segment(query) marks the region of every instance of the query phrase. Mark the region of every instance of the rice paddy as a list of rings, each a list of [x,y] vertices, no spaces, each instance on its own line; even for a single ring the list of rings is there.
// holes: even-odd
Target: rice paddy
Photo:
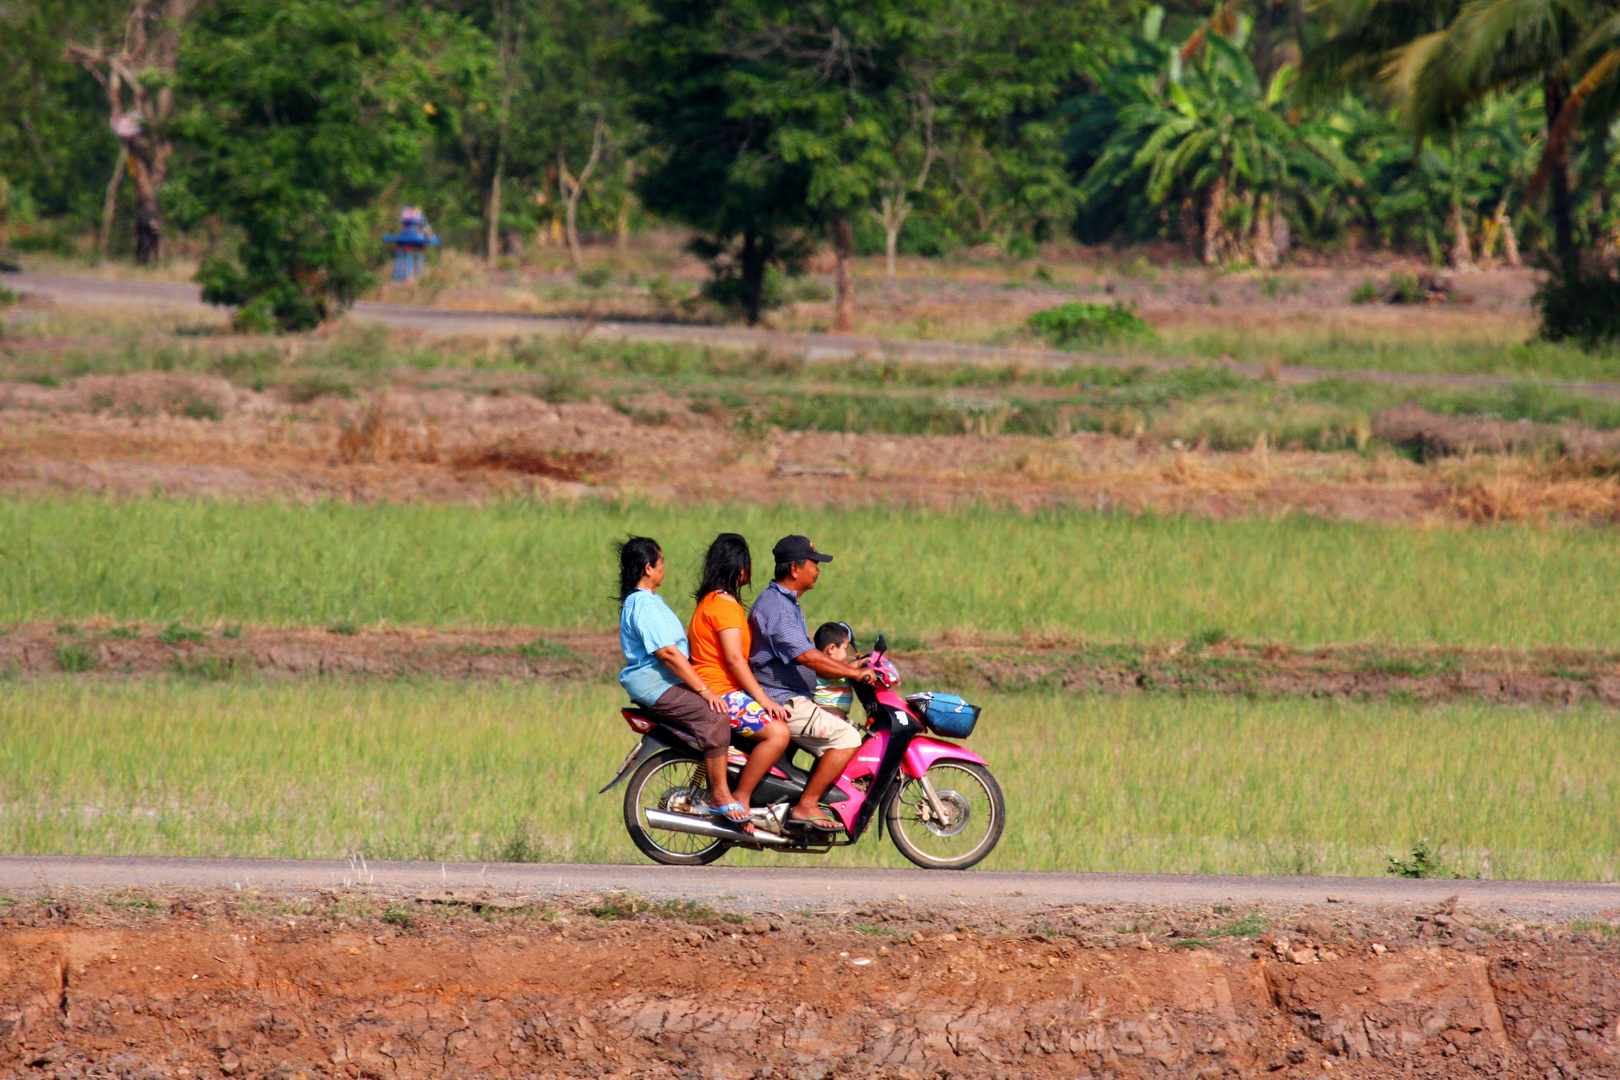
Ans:
[[[207,684],[156,678],[142,681],[54,680],[14,683],[0,693],[0,848],[13,853],[523,860],[641,861],[622,831],[619,792],[597,795],[633,741],[617,717],[618,690],[604,686],[315,681]],[[985,868],[1244,873],[1376,874],[1426,838],[1453,872],[1501,877],[1617,879],[1620,867],[1620,784],[1613,769],[1620,738],[1609,713],[1456,705],[1428,708],[1200,697],[1123,699],[1042,694],[991,696],[971,746],[989,759],[1007,794],[1010,826]],[[828,859],[838,865],[904,865],[887,841],[871,836]],[[727,861],[777,862],[779,858],[732,852]]]
[[[1020,515],[985,509],[942,513],[896,509],[686,508],[588,502],[569,504],[512,501],[479,506],[242,504],[145,499],[122,500],[0,501],[0,622],[95,619],[286,625],[391,624],[611,628],[616,622],[610,542],[629,533],[652,535],[663,544],[672,569],[664,594],[680,612],[704,546],[720,530],[741,531],[753,543],[758,581],[769,575],[769,547],[782,534],[801,531],[837,557],[805,604],[812,621],[829,618],[925,640],[954,632],[1112,641],[1176,641],[1207,632],[1294,644],[1366,643],[1396,646],[1609,647],[1620,635],[1620,539],[1611,529],[1509,526],[1470,529],[1338,524],[1300,517],[1222,521],[1066,512]]]

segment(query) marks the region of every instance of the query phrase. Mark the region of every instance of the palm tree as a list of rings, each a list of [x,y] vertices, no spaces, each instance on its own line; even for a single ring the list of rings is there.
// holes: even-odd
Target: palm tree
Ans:
[[[1620,0],[1375,0],[1329,0],[1326,11],[1334,31],[1304,59],[1308,76],[1316,85],[1370,83],[1382,86],[1398,103],[1417,139],[1454,130],[1475,103],[1489,95],[1539,85],[1549,133],[1533,190],[1550,188],[1557,263],[1565,278],[1577,277],[1580,265],[1568,168],[1568,138],[1584,110],[1589,123],[1615,115],[1620,96]]]

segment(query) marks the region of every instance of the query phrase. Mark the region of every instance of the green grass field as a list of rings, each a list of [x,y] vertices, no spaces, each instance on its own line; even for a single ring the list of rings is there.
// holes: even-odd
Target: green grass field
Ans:
[[[750,507],[685,509],[586,502],[574,505],[520,501],[483,506],[238,504],[148,499],[118,502],[79,498],[56,501],[0,501],[0,624],[30,620],[83,621],[97,617],[165,623],[506,625],[606,629],[616,624],[610,541],[634,530],[663,542],[672,570],[664,595],[684,614],[697,561],[710,538],[726,528],[745,533],[762,562],[778,535],[802,531],[837,557],[805,604],[810,620],[846,619],[867,635],[878,630],[925,641],[952,630],[1001,635],[1032,633],[1105,641],[1178,641],[1205,631],[1306,646],[1326,643],[1600,648],[1620,640],[1620,538],[1613,530],[1545,527],[1437,528],[1333,524],[1306,518],[1219,521],[1058,512],[1028,516],[995,511],[799,510]]]
[[[615,713],[619,694],[607,687],[328,682],[205,684],[168,679],[126,682],[54,680],[14,684],[0,694],[0,849],[10,853],[639,861],[621,826],[618,793],[595,795],[633,742]],[[1427,836],[1457,871],[1505,877],[1616,879],[1620,867],[1620,784],[1615,771],[1620,731],[1602,711],[1547,712],[1473,705],[1432,708],[1156,697],[1126,699],[1027,694],[991,697],[972,745],[989,759],[1007,791],[1010,827],[987,868],[1250,873],[1380,874],[1385,862]],[[872,838],[831,858],[843,865],[903,865],[888,841]],[[732,853],[727,860],[773,862],[779,858]]]

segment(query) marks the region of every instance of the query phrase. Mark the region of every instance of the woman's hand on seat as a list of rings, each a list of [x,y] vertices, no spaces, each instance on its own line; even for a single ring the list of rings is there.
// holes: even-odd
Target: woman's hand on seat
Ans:
[[[767,697],[760,702],[763,709],[772,719],[785,722],[791,717],[791,710],[786,706]]]
[[[729,710],[723,698],[711,689],[706,689],[699,694],[707,704],[711,711],[724,715],[729,715]]]

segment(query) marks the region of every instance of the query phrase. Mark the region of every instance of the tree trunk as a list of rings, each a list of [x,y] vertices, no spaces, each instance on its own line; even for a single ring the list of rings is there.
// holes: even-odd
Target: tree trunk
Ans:
[[[852,264],[854,241],[852,227],[846,215],[840,213],[833,219],[832,226],[833,243],[836,261],[836,312],[834,326],[834,332],[848,333],[854,330],[854,294]]]
[[[564,234],[574,268],[578,270],[582,265],[582,255],[577,230],[577,204],[584,185],[581,181],[574,180],[568,171],[561,150],[559,150],[560,175],[564,186]]]
[[[893,279],[897,273],[897,251],[898,237],[905,221],[909,215],[910,205],[907,195],[903,192],[881,195],[879,209],[873,212],[873,217],[879,222],[885,234],[886,276]]]
[[[1576,242],[1566,152],[1559,152],[1550,163],[1549,179],[1555,240],[1555,252],[1560,272],[1566,280],[1572,280],[1579,275],[1580,263],[1579,251]],[[1557,77],[1548,77],[1544,82],[1544,104],[1549,130],[1561,111],[1569,92],[1567,81]]]
[[[99,261],[107,257],[111,233],[115,215],[118,190],[126,173],[127,155],[121,142],[115,168],[106,189],[100,227],[97,237],[97,256]]]
[[[1453,202],[1450,218],[1450,223],[1453,239],[1449,254],[1449,263],[1454,270],[1473,270],[1474,263],[1472,250],[1463,210],[1460,204]]]
[[[1254,263],[1257,268],[1265,270],[1272,270],[1280,263],[1274,236],[1271,203],[1270,196],[1262,196],[1258,199],[1254,217],[1253,238],[1252,242]]]
[[[492,262],[496,259],[499,248],[499,220],[501,212],[504,146],[497,153],[485,209],[486,223],[486,241],[485,262]]]
[[[559,178],[565,194],[565,232],[573,263],[577,271],[582,265],[582,255],[577,229],[577,205],[600,158],[604,133],[604,121],[598,116],[593,133],[592,148],[586,164],[577,177],[573,175],[567,166],[565,154],[561,146],[558,151]]]
[[[762,315],[764,282],[768,259],[768,254],[762,239],[756,231],[744,231],[741,258],[745,318],[749,326],[758,325]]]
[[[159,193],[160,178],[154,177],[153,169],[137,155],[131,154],[129,158],[130,173],[136,188],[134,232],[135,236],[135,260],[138,265],[153,265],[161,259],[164,225],[163,214]]]
[[[1226,179],[1223,175],[1218,177],[1215,184],[1208,194],[1204,213],[1202,262],[1208,266],[1217,265],[1221,260],[1221,240],[1224,227],[1222,221],[1225,205]]]
[[[620,250],[625,250],[628,246],[631,219],[635,203],[633,184],[635,176],[635,166],[633,158],[625,157],[623,165],[623,189],[620,199],[615,221],[615,246]]]
[[[495,152],[485,210],[486,222],[485,263],[494,262],[499,252],[500,244],[499,220],[502,207],[502,188],[506,142],[505,138],[513,93],[511,3],[502,3],[497,16],[500,29],[500,41],[497,56],[497,66],[502,78],[502,95],[495,133]]]
[[[1504,259],[1509,267],[1518,267],[1522,265],[1521,256],[1514,228],[1510,216],[1507,212],[1505,202],[1498,209],[1497,217],[1499,224],[1504,253]]]
[[[174,72],[184,24],[199,0],[129,0],[123,42],[115,52],[70,41],[65,44],[65,56],[91,73],[105,89],[111,126],[123,145],[127,168],[136,185],[135,250],[137,263],[150,264],[161,258],[164,225],[160,196],[173,146],[162,132],[173,111],[173,91],[168,77]],[[126,89],[132,99],[125,103]]]

